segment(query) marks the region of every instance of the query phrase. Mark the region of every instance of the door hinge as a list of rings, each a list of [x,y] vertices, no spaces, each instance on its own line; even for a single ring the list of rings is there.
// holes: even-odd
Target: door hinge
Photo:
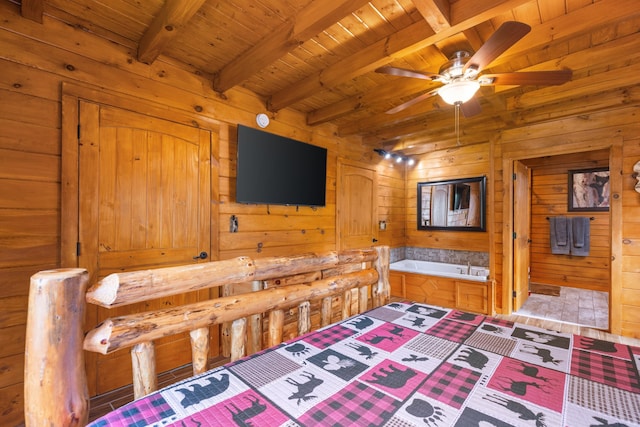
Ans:
[[[515,240],[517,237],[517,233],[515,232],[513,232],[513,239]]]
[[[512,293],[512,297],[515,298],[517,297],[517,295],[516,291],[513,291]]]
[[[81,244],[82,243],[78,242],[76,244],[76,255],[79,256],[81,255]]]
[[[512,173],[514,174],[512,175],[514,182],[517,178],[517,177],[516,173]]]
[[[80,140],[80,127],[81,129],[80,125],[77,125],[77,139]]]

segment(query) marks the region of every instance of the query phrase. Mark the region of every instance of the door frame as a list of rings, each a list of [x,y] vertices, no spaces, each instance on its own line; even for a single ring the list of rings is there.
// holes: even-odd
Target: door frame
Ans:
[[[587,140],[576,143],[568,143],[563,135],[546,138],[544,147],[530,148],[509,152],[503,152],[502,161],[502,176],[504,191],[502,240],[503,244],[502,287],[502,313],[507,315],[513,313],[513,265],[514,255],[512,241],[514,220],[513,209],[514,205],[513,194],[513,186],[514,162],[542,157],[609,149],[610,187],[611,198],[609,211],[610,217],[611,253],[610,282],[609,296],[610,300],[609,311],[609,332],[620,335],[622,327],[622,321],[619,310],[612,309],[622,304],[621,286],[613,286],[622,281],[622,156],[623,140],[621,136],[617,136],[595,140]]]

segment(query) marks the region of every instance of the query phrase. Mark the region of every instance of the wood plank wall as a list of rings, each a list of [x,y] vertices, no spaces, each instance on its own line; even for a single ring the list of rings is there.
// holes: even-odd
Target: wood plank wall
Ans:
[[[490,201],[487,202],[487,232],[473,232],[417,230],[417,183],[483,176],[487,176],[487,194],[491,194],[491,166],[490,145],[487,141],[472,145],[468,145],[435,151],[419,156],[416,160],[415,165],[407,168],[406,193],[406,246],[424,248],[455,249],[482,252],[490,252],[490,234],[493,212]]]
[[[29,277],[37,271],[60,267],[61,189],[61,82],[67,82],[134,96],[176,113],[181,122],[204,127],[209,123],[220,129],[220,204],[212,202],[212,212],[220,211],[211,221],[217,221],[220,235],[213,236],[220,259],[246,254],[254,257],[280,255],[312,251],[335,250],[335,183],[337,158],[344,158],[371,164],[373,169],[379,167],[379,157],[368,148],[363,148],[359,140],[336,137],[336,130],[328,125],[306,127],[304,115],[285,109],[273,116],[268,131],[329,148],[327,207],[318,209],[287,207],[240,206],[234,203],[235,152],[234,133],[237,122],[253,127],[256,114],[265,110],[264,101],[242,89],[228,91],[226,101],[219,98],[211,89],[212,76],[197,75],[187,65],[170,63],[159,59],[149,66],[135,61],[135,47],[96,38],[87,31],[56,21],[45,15],[42,24],[21,18],[19,4],[0,1],[0,52],[0,158],[0,308],[0,426],[19,426],[23,420],[23,381],[24,335]],[[397,223],[398,211],[394,206],[399,193],[395,187],[405,179],[399,171],[382,174],[379,200],[381,204],[380,215]],[[387,231],[381,243],[402,245],[404,228],[398,227]],[[231,236],[228,224],[230,214],[239,216],[241,233]],[[262,243],[262,251],[257,253],[258,243]]]
[[[386,230],[378,230],[378,244],[390,246],[392,248],[405,246],[405,239],[407,227],[405,220],[405,177],[407,172],[411,170],[411,166],[403,165],[399,166],[392,161],[382,159],[378,159],[379,162],[376,169],[378,176],[378,221],[386,221]],[[375,157],[379,157],[376,153]]]
[[[530,278],[531,282],[595,290],[609,293],[610,285],[610,264],[611,238],[609,212],[568,212],[568,171],[572,170],[609,167],[609,149],[584,153],[542,157],[523,161],[531,169],[532,177],[532,208],[531,213]],[[573,216],[586,216],[593,219],[590,223],[591,246],[589,256],[583,257],[551,254],[548,217],[560,215]]]

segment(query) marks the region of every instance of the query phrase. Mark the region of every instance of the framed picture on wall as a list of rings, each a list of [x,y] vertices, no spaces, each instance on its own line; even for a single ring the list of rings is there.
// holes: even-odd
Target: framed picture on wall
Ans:
[[[569,170],[568,175],[568,212],[585,211],[609,211],[609,205],[610,187],[609,182],[610,174],[608,166],[603,168],[598,168],[575,170]]]

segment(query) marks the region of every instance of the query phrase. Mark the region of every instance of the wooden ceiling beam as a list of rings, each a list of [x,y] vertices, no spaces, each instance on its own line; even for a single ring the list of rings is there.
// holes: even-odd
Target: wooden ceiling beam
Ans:
[[[413,3],[422,16],[433,30],[437,33],[451,27],[451,10],[448,0],[412,0]]]
[[[368,109],[380,109],[380,105],[388,103],[404,97],[415,97],[426,91],[436,88],[438,84],[417,79],[405,78],[401,78],[387,84],[383,84],[378,86],[374,89],[362,94],[357,95],[307,113],[307,124],[312,126],[324,123],[353,113],[357,111]]]
[[[285,21],[268,36],[252,47],[248,51],[244,52],[216,73],[213,85],[215,91],[222,93],[247,79],[296,48],[303,43],[337,22],[350,13],[367,4],[369,0],[334,0],[330,1],[318,1],[312,2],[295,16]]]
[[[451,6],[451,26],[437,33],[424,21],[420,21],[393,34],[363,49],[357,53],[334,64],[270,96],[266,107],[271,111],[276,111],[289,106],[322,90],[333,87],[378,68],[391,62],[396,58],[400,58],[425,48],[500,14],[506,13],[529,0],[459,0]]]
[[[547,87],[534,91],[524,93],[507,99],[507,108],[511,110],[531,108],[548,103],[553,103],[565,100],[569,98],[576,98],[582,96],[586,93],[598,93],[617,89],[626,86],[632,86],[637,84],[637,77],[640,73],[640,63],[634,63],[619,69],[615,69],[593,75],[586,76],[578,80],[568,82],[560,86]]]
[[[148,28],[141,39],[138,48],[138,61],[149,64],[153,63],[166,47],[177,35],[180,29],[184,27],[206,1],[207,0],[165,0],[165,3]]]
[[[39,23],[43,23],[44,5],[44,0],[22,0],[21,5],[21,14],[24,18],[32,20]]]
[[[413,95],[418,96],[421,92],[435,88],[427,81],[419,79],[404,78],[400,78],[389,81],[389,84],[380,85],[365,93],[356,95],[346,99],[309,112],[307,115],[307,125],[317,125],[351,114],[355,111],[366,109],[392,100]],[[429,58],[439,58],[442,63],[448,59],[443,55],[441,51],[434,46],[429,46],[422,53],[424,56],[429,49]]]
[[[357,134],[365,134],[369,133],[374,129],[378,129],[386,126],[398,124],[407,121],[411,121],[434,111],[438,111],[452,107],[447,104],[438,96],[433,96],[408,109],[392,114],[383,113],[372,114],[363,119],[353,121],[339,127],[338,132],[339,136],[345,136]]]
[[[527,38],[526,48],[517,44],[508,51],[509,55],[501,55],[492,65],[508,62],[516,58],[527,50],[545,46],[563,39],[573,34],[566,28],[575,28],[578,22],[589,21],[589,25],[583,24],[585,31],[595,28],[599,25],[606,26],[609,22],[640,13],[634,0],[604,0],[578,10],[572,14],[562,15],[555,19],[534,28]],[[342,136],[357,134],[366,134],[373,129],[383,127],[387,124],[397,124],[403,121],[410,121],[445,105],[437,98],[432,102],[426,101],[409,109],[393,115],[379,114],[373,114],[365,119],[360,119],[340,126],[338,132]],[[559,87],[555,86],[527,92],[519,96],[511,97],[507,103],[506,109],[519,108],[530,108],[537,105],[545,99],[554,99],[557,94],[564,99],[568,89],[575,84],[574,94],[585,92],[580,83],[569,82]],[[585,51],[575,52],[559,61],[555,58],[552,62],[573,68],[574,62],[582,64],[586,61],[589,65],[598,63],[599,59],[609,57],[604,52],[609,46],[590,47],[596,58],[585,61]],[[495,92],[511,91],[514,87],[495,87]],[[629,42],[625,40],[611,42],[612,46]],[[609,14],[605,13],[608,8],[617,9]],[[621,80],[609,82],[614,85]],[[537,70],[541,68],[537,66],[530,69]],[[630,37],[632,44],[636,40]],[[620,4],[620,11],[616,8]]]
[[[378,140],[378,143],[396,138],[398,135],[402,135],[401,140],[406,141],[413,140],[417,134],[428,134],[434,136],[451,135],[455,135],[454,116],[454,110],[453,107],[445,112],[427,115],[409,122],[404,122],[397,125],[387,127],[378,130],[364,137],[363,141],[370,144]],[[493,113],[493,108],[489,105],[483,105],[486,114],[467,118],[461,117],[460,124],[460,130],[461,134],[468,133],[472,130],[475,132],[488,131],[495,128],[496,123],[504,125],[502,118]]]

